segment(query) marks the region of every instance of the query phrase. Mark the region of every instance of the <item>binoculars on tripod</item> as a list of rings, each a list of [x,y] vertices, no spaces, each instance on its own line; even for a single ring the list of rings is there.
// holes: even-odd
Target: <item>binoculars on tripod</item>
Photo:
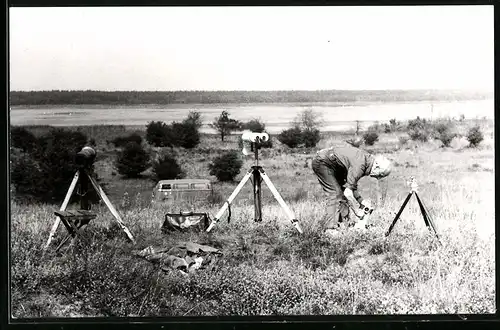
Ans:
[[[249,131],[244,131],[241,137],[242,137],[243,147],[242,152],[245,156],[250,155],[254,148],[260,149],[258,148],[260,148],[259,144],[265,142],[269,141],[269,135],[266,133],[257,133]]]

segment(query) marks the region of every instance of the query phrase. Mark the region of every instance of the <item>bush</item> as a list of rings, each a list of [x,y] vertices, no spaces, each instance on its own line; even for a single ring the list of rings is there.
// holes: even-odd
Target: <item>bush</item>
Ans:
[[[118,137],[113,140],[112,141],[115,147],[119,148],[123,147],[130,142],[141,144],[142,142],[142,138],[139,134],[135,133],[132,133],[131,135]]]
[[[229,117],[229,113],[226,111],[222,111],[220,115],[214,119],[214,122],[209,126],[216,130],[221,137],[222,142],[226,136],[231,134],[231,132],[236,131],[241,129],[242,125],[240,121],[233,119]]]
[[[240,172],[243,162],[238,156],[238,153],[234,151],[230,151],[216,158],[208,165],[209,169],[209,174],[215,176],[220,181],[233,181],[234,179]]]
[[[43,196],[46,192],[40,184],[43,180],[44,176],[36,161],[29,154],[21,152],[20,149],[11,152],[11,166],[10,173],[11,181],[15,188],[15,198],[17,199],[29,201],[36,200],[38,196]]]
[[[293,148],[297,147],[303,143],[302,138],[302,133],[300,128],[299,127],[295,127],[293,128],[287,129],[281,132],[277,137],[280,142],[286,145],[291,148]]]
[[[407,128],[409,137],[413,140],[419,140],[417,141],[427,142],[431,133],[431,126],[429,122],[425,119],[421,119],[420,117],[415,118],[417,119],[409,120],[408,123]]]
[[[149,167],[149,156],[142,146],[133,142],[129,142],[125,147],[123,151],[119,153],[115,165],[119,174],[129,178],[137,177],[144,171]]]
[[[24,152],[31,152],[36,146],[37,138],[29,131],[23,127],[11,127],[10,131],[11,139],[11,145],[12,147],[21,149]]]
[[[190,111],[187,118],[182,122],[185,124],[192,124],[198,131],[202,126],[203,124],[201,115],[198,111],[192,110],[194,111]]]
[[[453,125],[451,121],[444,121],[442,122],[438,122],[434,124],[434,138],[440,140],[443,144],[443,146],[448,147],[449,147],[451,142],[456,135],[456,134],[452,132],[453,127],[451,126]]]
[[[321,139],[320,135],[320,131],[317,129],[312,129],[308,130],[304,130],[301,134],[301,139],[303,144],[304,142],[304,146],[308,148],[315,147],[320,140]]]
[[[159,121],[153,121],[148,123],[146,131],[146,139],[148,143],[156,147],[173,147],[172,139],[173,141],[172,135],[171,128],[163,122]]]
[[[467,135],[467,139],[469,142],[470,146],[475,147],[477,147],[484,139],[484,137],[479,126],[474,126],[468,131]]]
[[[153,172],[155,175],[157,181],[161,180],[176,179],[180,179],[185,177],[185,172],[181,168],[177,161],[173,155],[168,155],[168,154],[161,157],[153,163]]]
[[[196,147],[200,142],[200,135],[197,127],[195,123],[189,121],[185,121],[181,123],[174,122],[171,127],[172,138],[171,143],[175,146],[179,146],[184,148],[189,149]]]
[[[87,138],[83,133],[56,128],[51,130],[36,140],[36,144],[31,153],[10,153],[13,157],[11,166],[12,182],[15,187],[17,197],[34,201],[50,202],[61,201],[66,195],[69,185],[78,169],[75,162],[75,155],[79,151],[86,145]],[[91,201],[97,201],[98,197],[94,190],[91,189],[89,197]],[[94,177],[98,180],[97,176],[94,173]],[[92,167],[89,171],[93,171]]]
[[[370,131],[368,132],[367,132],[363,135],[364,141],[366,145],[371,146],[376,142],[379,140],[379,136],[377,132],[375,131]]]
[[[265,124],[258,119],[253,119],[243,124],[242,127],[245,130],[249,130],[253,132],[261,133],[265,131]]]

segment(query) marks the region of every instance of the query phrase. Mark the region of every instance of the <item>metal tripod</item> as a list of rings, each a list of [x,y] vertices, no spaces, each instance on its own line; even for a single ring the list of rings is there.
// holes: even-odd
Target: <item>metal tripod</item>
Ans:
[[[439,243],[441,244],[434,222],[430,216],[428,211],[426,207],[418,195],[417,190],[418,186],[414,177],[411,176],[409,184],[411,188],[410,192],[404,201],[396,216],[385,235],[386,237],[390,234],[412,195],[415,195],[424,221],[428,229],[433,231],[436,236]]]
[[[251,179],[253,188],[254,202],[254,220],[258,222],[262,221],[261,183],[265,182],[275,198],[283,209],[298,232],[302,234],[303,232],[293,212],[289,208],[271,181],[262,167],[258,165],[258,149],[260,149],[259,141],[251,144],[253,150],[255,154],[256,165],[251,167],[242,179],[233,192],[218,212],[206,231],[209,232],[220,219],[226,210],[229,209],[229,213],[228,222],[231,216],[230,205],[237,196],[247,181]]]
[[[117,221],[122,230],[123,230],[131,241],[135,244],[135,241],[131,233],[122,220],[120,216],[106,195],[101,187],[93,177],[88,173],[86,169],[82,168],[77,171],[74,176],[64,200],[62,205],[59,211],[65,211],[77,184],[80,180],[80,189],[86,194],[89,180],[99,196],[104,202]],[[57,216],[50,233],[44,249],[48,248],[53,238],[61,220],[59,216]],[[86,196],[82,196],[81,201],[81,210],[90,210],[90,202]],[[63,242],[67,240],[66,238]]]

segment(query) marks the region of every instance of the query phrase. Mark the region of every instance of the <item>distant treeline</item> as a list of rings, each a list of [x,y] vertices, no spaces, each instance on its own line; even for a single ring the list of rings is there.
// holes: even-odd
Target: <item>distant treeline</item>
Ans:
[[[407,90],[383,90],[379,91],[367,90],[360,90],[356,91],[344,90],[296,91],[114,91],[110,92],[89,90],[83,91],[67,91],[55,90],[53,91],[10,91],[10,105],[48,105],[93,104],[116,105],[159,104],[200,104],[223,103],[285,103],[318,102],[351,102],[360,101],[373,102],[381,101],[385,102],[434,101],[477,100],[491,98],[493,93],[466,93],[461,91]]]

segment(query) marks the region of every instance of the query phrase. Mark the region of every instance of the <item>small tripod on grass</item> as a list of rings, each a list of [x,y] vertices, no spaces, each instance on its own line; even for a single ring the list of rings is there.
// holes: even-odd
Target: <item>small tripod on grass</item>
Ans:
[[[417,190],[418,186],[414,177],[410,177],[409,185],[411,189],[410,193],[408,195],[404,201],[396,216],[385,235],[386,237],[390,234],[412,195],[415,195],[424,221],[428,229],[433,231],[437,238],[439,243],[441,244],[434,222],[430,216],[428,211],[426,207],[418,195]]]
[[[261,183],[263,181],[265,182],[275,198],[287,215],[296,229],[302,234],[302,230],[292,211],[288,207],[271,181],[262,167],[258,165],[258,151],[261,147],[261,142],[265,142],[264,134],[255,133],[248,133],[251,135],[248,139],[251,143],[251,151],[253,151],[255,156],[256,165],[251,167],[242,179],[233,192],[218,212],[206,231],[209,232],[221,218],[224,212],[228,209],[229,211],[228,221],[230,220],[231,214],[230,205],[237,196],[247,181],[250,179],[252,183],[254,199],[254,220],[258,222],[262,221]],[[244,147],[243,152],[246,156],[246,150]],[[247,138],[243,137],[244,141]]]

